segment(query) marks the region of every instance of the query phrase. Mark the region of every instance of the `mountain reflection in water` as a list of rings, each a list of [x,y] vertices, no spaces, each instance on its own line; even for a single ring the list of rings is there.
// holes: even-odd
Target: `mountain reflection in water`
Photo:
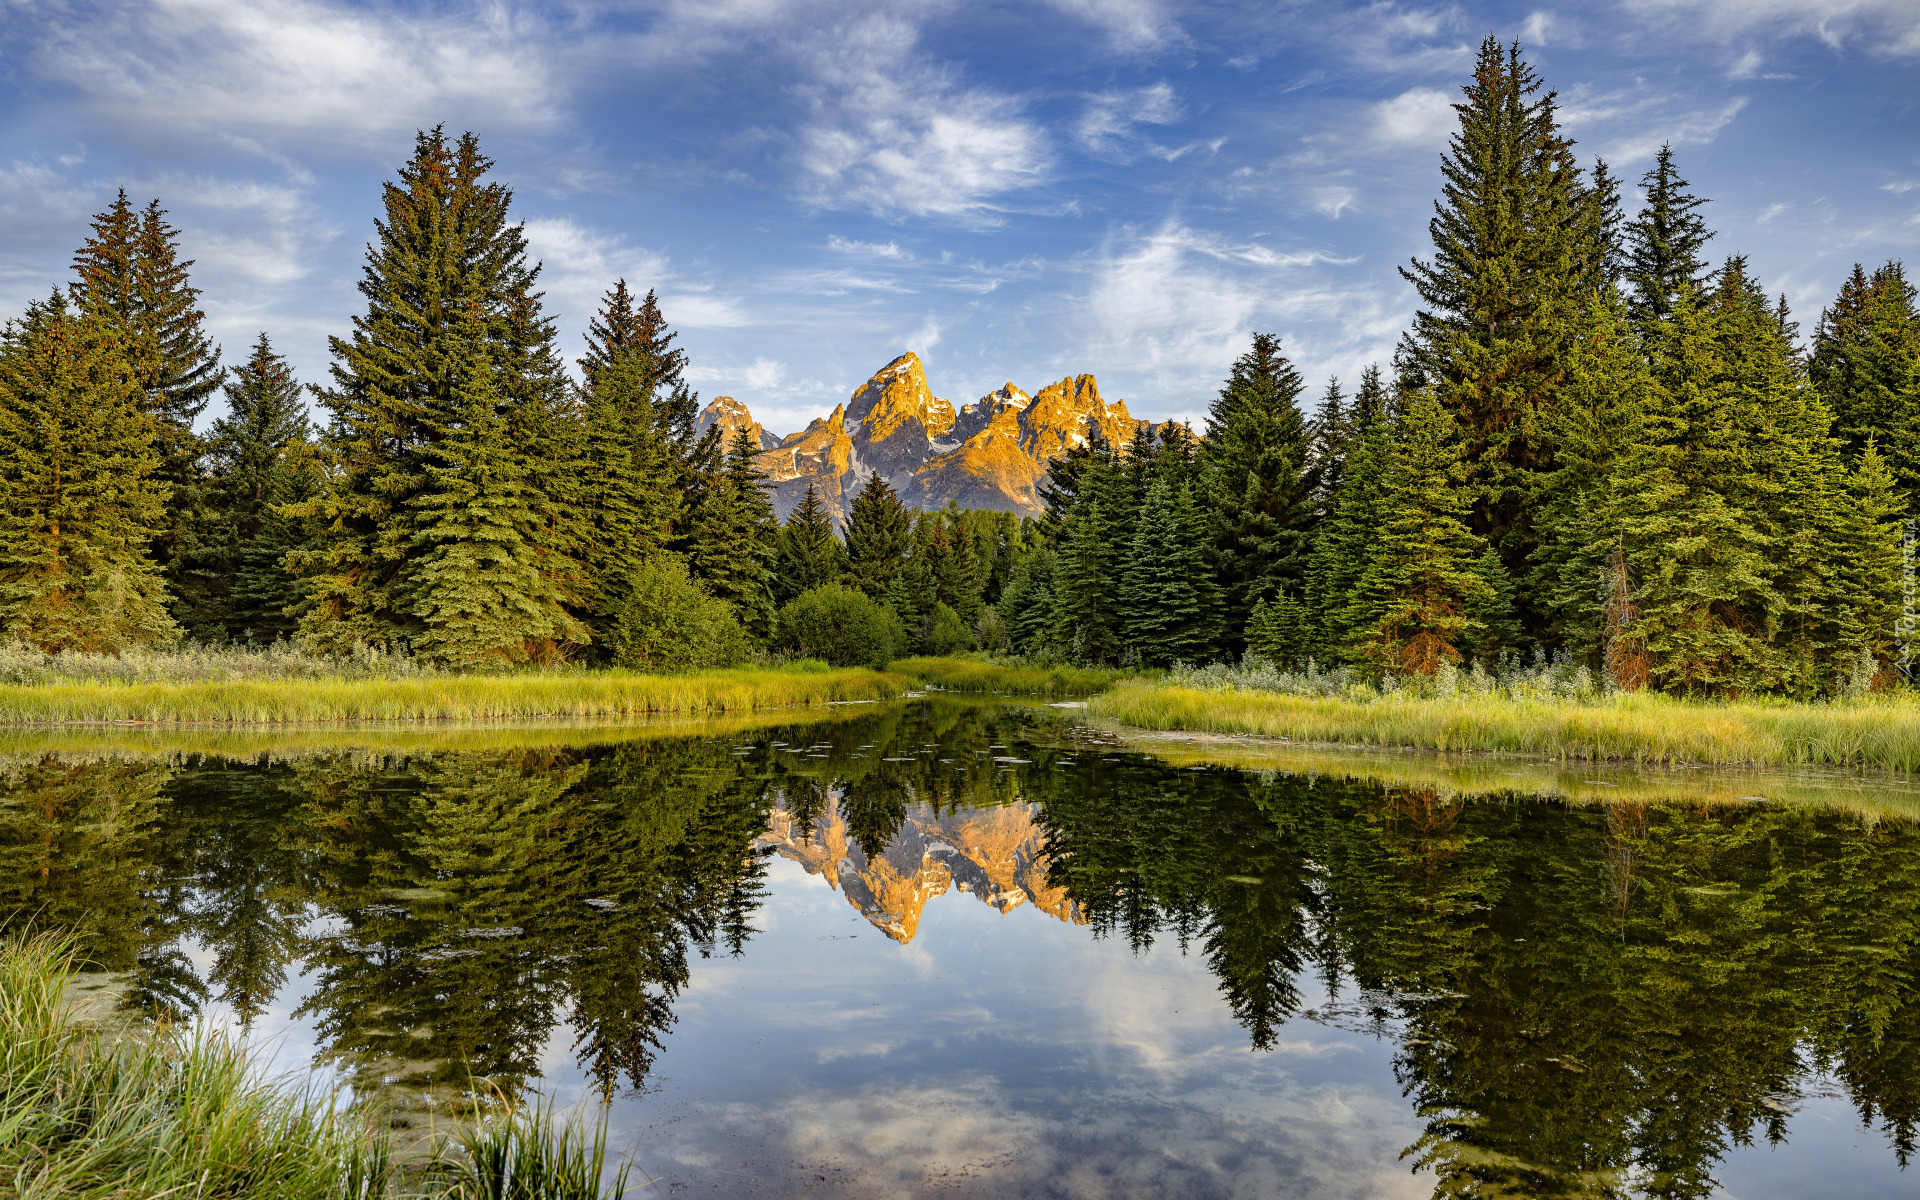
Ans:
[[[443,1102],[470,1087],[592,1089],[613,1100],[644,1168],[706,1192],[904,1194],[947,1188],[991,1194],[1705,1196],[1749,1158],[1794,1148],[1808,1112],[1846,1109],[1859,1149],[1811,1165],[1827,1195],[1873,1195],[1902,1183],[1920,1118],[1920,826],[1837,810],[1664,802],[1574,806],[1513,795],[1466,797],[1345,777],[1168,768],[1031,709],[930,702],[720,738],[668,733],[589,745],[401,754],[345,750],[258,760],[68,754],[13,755],[0,782],[0,900],[12,924],[65,928],[130,1008],[179,1020],[211,1007],[242,1022],[270,1020],[362,1090]],[[805,1106],[914,1095],[937,1083],[948,1106],[975,1092],[1020,1121],[950,1172],[922,1135],[863,1152],[853,1131],[724,1153],[700,1128],[794,1128]],[[1311,1085],[1382,1100],[1354,1169],[1327,1170],[1276,1115]],[[1131,1003],[1166,1023],[1167,1058],[1077,1016]],[[898,944],[853,952],[788,876]],[[948,972],[902,1006],[835,993],[848,977],[901,985],[934,968]],[[826,1005],[838,1030],[866,1021],[868,1048],[807,1049]],[[940,896],[950,915],[952,933],[928,934]],[[1238,1049],[1206,1032],[1231,1014]]]

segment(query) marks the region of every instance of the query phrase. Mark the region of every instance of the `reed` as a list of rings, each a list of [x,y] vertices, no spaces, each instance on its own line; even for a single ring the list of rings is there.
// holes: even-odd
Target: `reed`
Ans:
[[[650,675],[622,671],[524,675],[454,675],[401,678],[253,680],[218,682],[53,683],[0,686],[0,725],[77,722],[250,723],[370,721],[498,720],[516,718],[625,718],[654,713],[717,714],[852,701],[871,701],[899,695],[909,684],[904,676],[862,668],[826,669],[791,667],[704,671],[681,675]]]
[[[1815,705],[1782,703],[1698,703],[1639,693],[1582,700],[1481,695],[1424,698],[1395,695],[1365,697],[1305,696],[1227,688],[1209,689],[1126,681],[1089,701],[1091,713],[1137,728],[1259,735],[1314,743],[1538,755],[1556,759],[1773,766],[1820,764],[1910,772],[1920,768],[1920,705],[1909,700],[1878,699]]]
[[[907,675],[927,687],[956,692],[1064,696],[1085,696],[1104,690],[1118,680],[1136,675],[1130,671],[1064,666],[1038,666],[1000,663],[971,658],[923,657],[894,661],[888,669]]]
[[[394,1154],[388,1132],[326,1091],[258,1078],[241,1047],[223,1033],[200,1027],[189,1032],[100,1028],[77,1019],[66,998],[73,979],[70,955],[56,938],[0,934],[0,1196],[56,1200],[191,1196],[208,1200],[273,1197],[277,1200],[462,1200],[516,1196],[584,1200],[624,1194],[626,1170],[606,1178],[605,1122],[591,1132],[582,1116],[560,1124],[540,1105],[465,1125],[409,1164]]]

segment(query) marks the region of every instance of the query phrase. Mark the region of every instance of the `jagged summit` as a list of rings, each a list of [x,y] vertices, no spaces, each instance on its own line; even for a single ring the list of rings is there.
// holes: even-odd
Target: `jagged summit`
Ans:
[[[955,501],[966,507],[1036,514],[1042,509],[1035,490],[1050,460],[1098,435],[1123,447],[1144,423],[1131,417],[1123,401],[1105,402],[1092,374],[1071,375],[1030,394],[1010,382],[956,411],[949,401],[933,394],[919,356],[908,351],[881,368],[830,415],[781,440],[762,433],[761,466],[772,483],[775,509],[784,520],[812,483],[837,521],[844,521],[853,498],[872,475],[879,474],[910,504],[933,510]],[[758,427],[742,404],[722,397],[730,407],[714,419]]]
[[[696,435],[703,435],[709,427],[718,424],[723,428],[722,439],[723,446],[730,444],[738,429],[746,428],[763,451],[777,446],[782,442],[779,437],[767,431],[756,421],[743,403],[730,396],[717,396],[703,409],[696,421]]]

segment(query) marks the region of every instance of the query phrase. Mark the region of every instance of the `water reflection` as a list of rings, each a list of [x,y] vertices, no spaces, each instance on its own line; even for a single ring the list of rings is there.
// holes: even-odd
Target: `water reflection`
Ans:
[[[1048,938],[1101,938],[1141,956],[1186,952],[1206,965],[1222,1005],[1254,1051],[1273,1052],[1290,1025],[1370,1032],[1393,1045],[1393,1080],[1421,1127],[1402,1157],[1435,1196],[1706,1196],[1730,1156],[1792,1137],[1796,1110],[1833,1085],[1904,1168],[1920,1121],[1920,827],[1832,810],[1646,802],[1574,807],[1511,795],[1474,798],[1323,775],[1170,768],[1026,709],[925,703],[821,725],[552,748],[378,754],[340,750],[274,761],[46,754],[12,759],[0,785],[0,901],[16,921],[72,930],[91,964],[124,977],[129,1007],[178,1019],[216,1002],[246,1023],[292,991],[319,1056],[363,1089],[447,1097],[481,1083],[509,1094],[537,1082],[561,1044],[587,1083],[609,1098],[649,1084],[702,960],[743,956],[762,934],[771,861],[790,861],[895,943],[914,943],[932,903],[1047,913]],[[1013,980],[1032,965],[1011,956],[979,967]]]

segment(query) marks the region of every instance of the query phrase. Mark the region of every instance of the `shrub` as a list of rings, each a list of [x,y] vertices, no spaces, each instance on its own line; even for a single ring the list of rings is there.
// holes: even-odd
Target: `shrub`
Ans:
[[[946,603],[937,603],[930,617],[923,644],[927,654],[942,658],[974,650],[974,640],[963,619]]]
[[[800,594],[779,611],[776,640],[780,649],[823,660],[836,667],[866,665],[883,670],[907,637],[897,618],[862,593],[838,584],[826,584]]]
[[[617,612],[606,648],[614,665],[645,671],[660,672],[740,665],[752,652],[752,642],[730,605],[707,594],[688,574],[683,560],[662,555],[645,564],[629,581],[630,592]]]

